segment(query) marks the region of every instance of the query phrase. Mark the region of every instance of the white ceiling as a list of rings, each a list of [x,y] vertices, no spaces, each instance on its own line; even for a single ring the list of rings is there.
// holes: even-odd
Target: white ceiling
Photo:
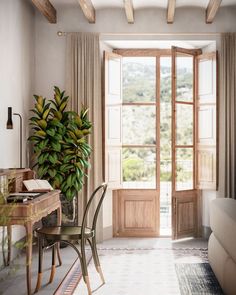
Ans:
[[[128,48],[143,49],[147,48],[164,49],[170,49],[172,45],[173,46],[176,46],[188,49],[201,48],[208,46],[208,45],[215,46],[215,41],[205,40],[198,40],[194,41],[194,40],[183,41],[178,40],[174,41],[162,40],[105,40],[102,42],[106,43],[109,47],[118,49],[119,48],[125,49]]]
[[[151,8],[149,7],[166,8],[167,6],[168,0],[133,0],[133,3],[134,9]],[[93,6],[94,4],[95,9],[108,8],[123,8],[123,0],[92,0]],[[204,8],[206,8],[209,2],[209,0],[176,0],[176,7],[183,7],[194,6]],[[78,0],[51,0],[51,2],[56,8],[57,6],[58,5],[74,5],[78,4]],[[221,6],[236,6],[236,0],[222,0]]]

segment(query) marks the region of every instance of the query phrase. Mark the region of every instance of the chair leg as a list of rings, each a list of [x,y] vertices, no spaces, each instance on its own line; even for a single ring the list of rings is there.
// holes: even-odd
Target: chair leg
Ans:
[[[12,236],[12,227],[13,226],[9,225],[7,227],[7,233],[8,249],[7,264],[5,265],[9,266],[11,261],[11,252]]]
[[[85,248],[85,240],[83,239],[81,239],[81,265],[83,277],[85,283],[87,287],[88,293],[88,295],[91,295],[92,293],[91,289],[90,282],[88,274],[86,259]]]
[[[39,249],[38,258],[38,271],[37,282],[35,290],[35,294],[40,289],[42,281],[42,271],[43,255],[43,250],[42,239],[40,238],[38,238],[38,251]]]
[[[85,276],[85,279],[84,277],[87,288],[88,294],[88,295],[92,295],[92,292],[90,284],[89,276],[87,276],[89,275]]]
[[[56,258],[55,254],[56,250],[56,245],[55,243],[52,247],[52,261],[51,272],[49,282],[49,284],[52,283],[52,282],[54,278],[56,267]]]
[[[60,267],[62,265],[62,261],[60,253],[60,243],[59,241],[56,245],[57,251],[57,256],[59,264]]]
[[[91,248],[94,261],[95,267],[100,276],[101,279],[103,284],[105,284],[105,280],[104,277],[100,264],[99,257],[97,251],[96,242],[95,238],[92,238],[92,241],[88,240]]]

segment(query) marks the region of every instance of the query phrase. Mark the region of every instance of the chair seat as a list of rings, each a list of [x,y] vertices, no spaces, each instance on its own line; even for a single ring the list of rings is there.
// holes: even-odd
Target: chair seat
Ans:
[[[80,240],[81,238],[81,226],[56,226],[52,227],[47,227],[41,228],[36,230],[37,236],[40,237],[48,239],[52,241],[60,241],[64,240],[65,241]],[[91,229],[86,227],[85,230],[85,238],[90,238],[94,236],[94,230]]]

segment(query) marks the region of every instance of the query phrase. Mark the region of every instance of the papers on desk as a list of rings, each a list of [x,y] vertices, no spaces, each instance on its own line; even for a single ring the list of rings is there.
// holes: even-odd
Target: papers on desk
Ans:
[[[35,198],[41,195],[43,193],[35,193],[28,192],[24,193],[11,193],[7,198],[7,203],[22,203],[33,200]]]
[[[14,193],[10,193],[11,196],[17,196],[15,195],[26,196],[30,196],[35,197],[41,194],[41,192],[18,192]]]

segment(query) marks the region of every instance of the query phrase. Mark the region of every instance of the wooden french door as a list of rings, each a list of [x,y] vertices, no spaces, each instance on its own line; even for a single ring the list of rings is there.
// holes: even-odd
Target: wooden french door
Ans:
[[[178,239],[184,237],[193,236],[197,236],[198,214],[198,192],[196,188],[196,159],[195,155],[196,145],[196,136],[195,132],[196,118],[195,110],[196,108],[195,75],[195,57],[199,51],[188,50],[182,48],[172,47],[172,239]]]
[[[145,68],[145,62],[151,63],[152,75],[152,80],[149,94],[139,94],[138,97],[133,98],[133,90],[122,99],[122,89],[121,85],[122,75],[122,64],[120,55],[113,53],[105,52],[105,160],[105,178],[108,183],[109,188],[113,189],[113,230],[114,236],[133,236],[140,237],[149,236],[159,236],[159,192],[157,187],[158,177],[157,166],[156,164],[159,160],[159,152],[158,147],[159,139],[158,133],[159,108],[156,97],[157,96],[156,69],[157,66],[156,57],[142,57],[131,59],[127,61],[131,67],[138,65]],[[122,175],[122,165],[125,161],[135,175],[135,180],[130,179],[129,175]],[[134,137],[127,133],[127,129],[134,131]],[[122,120],[129,125],[122,129]],[[150,119],[152,127],[145,121]],[[132,81],[133,77],[127,77]],[[140,169],[141,171],[143,175],[139,175]],[[122,61],[126,62],[124,56]],[[139,165],[143,165],[141,170]],[[123,188],[121,184],[123,178]],[[149,178],[150,174],[154,177]],[[151,128],[152,132],[148,133]]]
[[[177,239],[190,236],[196,236],[201,234],[201,190],[217,190],[218,170],[217,157],[218,153],[217,138],[217,60],[215,52],[201,54],[201,50],[190,50],[174,47],[172,49],[172,235],[173,239]],[[188,65],[189,70],[185,74],[185,81],[179,80],[182,64]],[[182,86],[187,83],[193,87],[183,88]]]

